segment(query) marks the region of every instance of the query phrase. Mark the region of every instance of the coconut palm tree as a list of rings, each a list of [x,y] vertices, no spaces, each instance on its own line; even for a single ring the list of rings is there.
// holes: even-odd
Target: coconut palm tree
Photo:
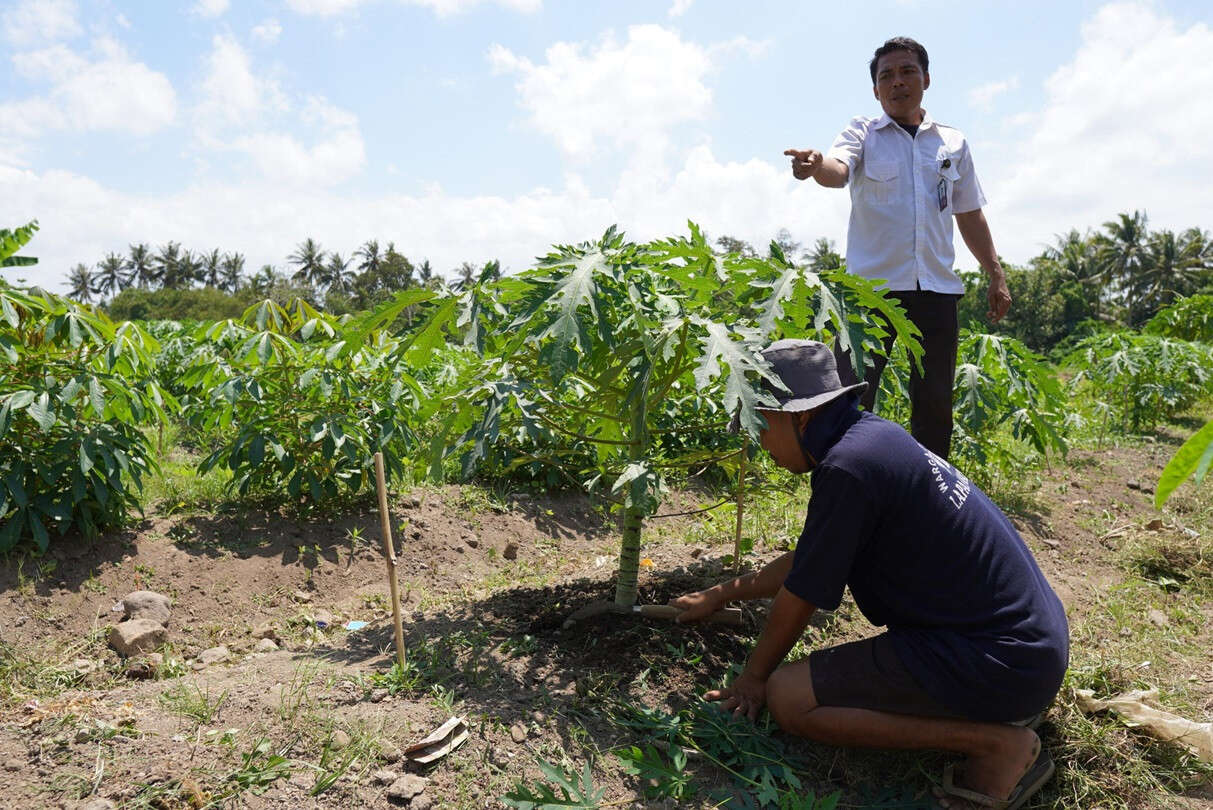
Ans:
[[[200,258],[201,265],[200,272],[200,279],[205,286],[216,288],[220,287],[221,255],[219,249],[214,249],[210,253],[202,254]]]
[[[128,277],[128,284],[136,284],[142,288],[147,288],[157,280],[155,264],[150,248],[147,244],[139,243],[140,244],[129,245],[126,266]]]
[[[477,268],[470,262],[465,261],[455,270],[454,274],[456,279],[453,286],[459,289],[467,289],[473,285],[478,275]]]
[[[260,296],[267,295],[276,283],[281,279],[280,275],[272,265],[267,264],[262,266],[260,270],[249,278],[247,286],[256,294]]]
[[[325,254],[320,245],[316,241],[309,237],[297,247],[296,251],[288,256],[287,261],[296,268],[292,277],[296,280],[304,282],[318,287],[323,281],[325,274]]]
[[[126,277],[124,272],[125,262],[121,255],[111,252],[97,265],[96,271],[92,277],[92,286],[96,293],[103,297],[108,297],[124,289],[126,285]]]
[[[219,288],[230,293],[235,293],[239,288],[245,261],[245,257],[239,253],[225,254],[222,260]]]
[[[1149,258],[1146,247],[1149,235],[1147,215],[1139,210],[1132,214],[1120,213],[1117,219],[1104,223],[1105,233],[1098,237],[1098,246],[1100,274],[1105,294],[1125,304],[1125,292],[1127,288]]]
[[[339,252],[332,252],[328,257],[325,267],[325,273],[323,279],[324,286],[330,291],[345,292],[350,289],[353,279],[353,273],[349,270],[352,260],[345,260]]]
[[[155,278],[163,288],[175,289],[184,286],[181,268],[182,255],[180,243],[170,241],[161,246],[153,258]]]
[[[1046,248],[1041,256],[1049,262],[1064,276],[1081,284],[1084,291],[1084,297],[1089,301],[1092,314],[1097,319],[1101,317],[1102,303],[1105,297],[1104,269],[1100,238],[1090,232],[1082,233],[1075,228],[1064,234],[1055,236],[1054,244]]]
[[[426,288],[431,288],[434,286],[435,274],[431,264],[427,257],[417,268],[417,273],[420,284]]]
[[[843,257],[834,250],[833,242],[827,238],[821,237],[816,240],[812,249],[807,256],[811,269],[817,272],[841,268],[843,264]]]
[[[68,296],[82,303],[89,303],[95,291],[93,287],[93,276],[88,267],[82,263],[77,263],[69,272],[68,281],[69,285]]]
[[[383,260],[380,251],[378,240],[368,240],[353,253],[354,258],[359,260],[358,270],[365,273],[377,273]]]
[[[1201,230],[1193,228],[1178,235],[1169,229],[1150,233],[1145,249],[1145,259],[1126,287],[1126,295],[1131,325],[1139,326],[1161,309],[1178,299],[1199,289],[1201,279],[1210,266],[1208,239]]]

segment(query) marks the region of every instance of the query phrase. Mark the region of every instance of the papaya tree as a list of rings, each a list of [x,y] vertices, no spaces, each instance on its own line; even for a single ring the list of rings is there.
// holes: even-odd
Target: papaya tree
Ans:
[[[560,442],[579,463],[565,474],[612,500],[622,512],[622,534],[615,594],[616,606],[631,606],[637,599],[642,528],[645,520],[659,510],[668,471],[688,461],[671,450],[670,435],[712,431],[720,433],[734,413],[747,433],[756,437],[766,424],[757,408],[775,402],[759,382],[783,389],[759,352],[769,342],[788,333],[838,339],[857,349],[875,346],[885,333],[862,305],[876,307],[902,336],[913,330],[904,315],[865,282],[850,276],[831,289],[822,275],[789,263],[776,248],[769,259],[715,254],[703,234],[692,224],[690,236],[635,245],[612,227],[598,241],[557,247],[532,269],[496,282],[497,314],[484,318],[493,324],[493,352],[482,383],[464,403],[478,408],[479,419],[464,437],[473,445],[467,459],[474,465],[494,452],[505,428],[537,444]],[[695,399],[699,424],[686,423],[687,399]],[[722,458],[693,457],[701,465]],[[517,415],[517,423],[506,425],[509,412]]]

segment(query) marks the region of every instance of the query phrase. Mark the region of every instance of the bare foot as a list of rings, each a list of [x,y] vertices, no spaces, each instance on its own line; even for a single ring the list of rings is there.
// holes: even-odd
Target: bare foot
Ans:
[[[966,760],[963,772],[956,777],[956,786],[977,792],[996,799],[1008,799],[1019,781],[1030,768],[1040,753],[1040,739],[1031,729],[1005,725],[1004,731],[998,734],[989,751],[980,755],[972,755]],[[969,810],[975,806],[966,800],[945,794],[939,787],[934,791],[942,807],[954,810]]]

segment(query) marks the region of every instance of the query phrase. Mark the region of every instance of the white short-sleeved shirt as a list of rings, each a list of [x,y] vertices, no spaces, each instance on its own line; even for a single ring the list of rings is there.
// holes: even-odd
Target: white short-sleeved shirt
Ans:
[[[884,279],[883,287],[896,291],[919,289],[952,294],[964,293],[964,283],[954,271],[953,215],[980,209],[986,202],[975,172],[969,148],[962,133],[925,116],[914,138],[886,114],[876,119],[857,116],[835,140],[826,156],[848,165],[852,204],[846,248],[847,270],[867,279]]]

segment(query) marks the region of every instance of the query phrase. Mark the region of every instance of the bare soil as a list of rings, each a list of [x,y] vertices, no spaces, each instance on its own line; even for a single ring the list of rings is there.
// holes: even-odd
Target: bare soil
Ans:
[[[421,676],[420,685],[390,695],[381,677],[393,662],[391,618],[376,513],[369,503],[334,514],[305,518],[243,507],[210,515],[170,514],[161,507],[127,530],[90,542],[69,538],[40,559],[15,554],[0,566],[0,635],[12,686],[0,706],[0,807],[81,807],[100,798],[122,807],[396,807],[374,772],[418,773],[430,780],[423,794],[433,807],[496,807],[517,782],[538,782],[538,760],[579,762],[596,751],[594,778],[610,805],[643,807],[664,806],[641,796],[645,784],[621,771],[609,752],[623,744],[642,744],[604,717],[604,706],[619,698],[672,711],[684,707],[744,658],[762,620],[762,605],[748,606],[746,628],[686,627],[605,615],[563,629],[567,614],[588,601],[611,597],[619,531],[612,521],[579,496],[487,498],[481,490],[452,487],[404,493],[393,498],[406,647]],[[1187,484],[1158,524],[1150,490],[1172,445],[1074,452],[1067,463],[1047,473],[1032,498],[1009,511],[1077,624],[1104,611],[1108,589],[1125,580],[1124,545],[1141,537],[1191,539],[1184,515],[1198,504]],[[640,602],[658,603],[726,576],[727,536],[707,537],[694,516],[669,520],[647,537]],[[155,679],[105,646],[104,630],[122,616],[114,607],[125,594],[141,588],[165,593],[174,601],[166,664]],[[1198,721],[1213,714],[1213,654],[1192,655],[1190,647],[1213,648],[1213,608],[1206,603],[1197,639],[1148,664],[1171,682],[1180,681]],[[789,740],[791,748],[821,766],[813,791],[856,790],[856,780],[903,779],[902,771],[880,777],[883,760]],[[400,751],[455,714],[468,720],[468,743],[431,767],[403,762]],[[821,617],[817,630],[837,638],[870,633],[863,623]],[[930,784],[921,772],[900,794],[902,803],[851,806],[919,807]],[[704,792],[687,806],[708,806],[706,787],[728,789],[727,774],[697,765]],[[1122,639],[1093,620],[1083,644],[1116,643]],[[271,626],[282,649],[258,653],[254,631]],[[203,666],[191,660],[219,644],[231,652],[226,662]],[[666,510],[693,509],[706,501],[694,493],[676,493]],[[1213,807],[1208,790],[1173,800],[1186,807]],[[329,789],[311,796],[319,778],[349,761]],[[275,752],[289,764],[276,777],[268,761]],[[779,552],[765,550],[745,560],[753,568]],[[363,630],[343,629],[349,619],[369,622]],[[15,675],[20,660],[30,662],[28,674]]]

